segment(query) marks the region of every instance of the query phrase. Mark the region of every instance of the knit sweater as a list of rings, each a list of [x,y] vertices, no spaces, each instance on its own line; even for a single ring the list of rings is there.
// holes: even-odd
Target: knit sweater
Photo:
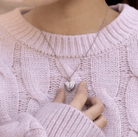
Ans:
[[[12,11],[0,15],[0,137],[138,137],[138,10],[126,4],[120,3],[116,5],[108,6],[120,13],[118,17],[101,30],[91,49],[85,58],[83,58],[98,33],[94,33],[75,35],[67,35],[55,34],[48,32],[42,31],[45,36],[48,40],[59,58],[59,60],[57,59],[38,28],[35,27],[24,19],[22,15],[28,12],[32,8],[28,7],[21,7],[17,8]],[[79,110],[69,105],[76,94],[78,85],[82,80],[86,80],[86,86],[88,94],[88,97],[93,96],[97,97],[104,104],[105,108],[104,112],[101,114],[106,118],[108,122],[103,132],[92,120]],[[58,61],[60,60],[69,77],[77,67],[79,63],[81,63],[78,69],[71,78],[76,82],[75,90],[69,92],[64,88],[65,78],[66,74]],[[63,88],[65,92],[65,102],[63,103],[53,102],[59,88]],[[82,110],[86,110],[86,106],[84,106]]]

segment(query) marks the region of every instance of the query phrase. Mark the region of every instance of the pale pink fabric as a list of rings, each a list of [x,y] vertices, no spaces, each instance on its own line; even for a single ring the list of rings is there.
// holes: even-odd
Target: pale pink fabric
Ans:
[[[67,75],[66,74],[50,48],[38,29],[25,20],[22,15],[32,9],[27,7],[18,8],[5,14],[0,15],[0,137],[138,137],[138,11],[129,5],[120,3],[120,4],[109,6],[113,9],[121,13],[117,18],[104,28],[101,31],[88,55],[75,73],[72,78],[76,82],[76,86],[74,92],[67,92],[64,88],[64,83],[67,80],[62,77]],[[93,42],[96,35],[96,33],[77,35],[65,35],[55,34],[43,31],[44,34],[52,46],[67,72],[70,76],[76,68],[80,62],[82,57],[84,56]],[[80,111],[69,105],[76,94],[78,85],[83,80],[85,80],[89,97],[94,96],[98,97],[105,106],[105,111],[101,114],[106,117],[108,122],[107,126],[104,128],[104,132],[90,119]],[[59,88],[63,88],[65,92],[65,103],[52,103],[55,97]],[[86,110],[85,105],[82,110]]]

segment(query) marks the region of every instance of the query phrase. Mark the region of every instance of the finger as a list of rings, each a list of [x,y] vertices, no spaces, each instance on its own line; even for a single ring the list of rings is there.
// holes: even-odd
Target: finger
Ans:
[[[81,81],[78,86],[77,92],[74,98],[70,104],[68,104],[78,109],[79,110],[81,110],[83,107],[87,99],[88,95],[86,87],[86,82],[85,81]]]
[[[101,114],[104,110],[104,106],[100,100],[96,97],[89,97],[86,102],[89,106],[91,103],[91,107],[87,110],[83,111],[82,112],[92,120],[96,119],[100,114],[101,116]]]
[[[58,88],[57,94],[53,102],[57,102],[64,103],[65,99],[65,93],[63,89],[61,87],[59,90]]]
[[[103,131],[105,130],[101,129],[103,133],[105,132]]]
[[[107,120],[104,116],[100,115],[95,121],[94,119],[94,122],[98,127],[102,129],[103,128],[107,125]]]

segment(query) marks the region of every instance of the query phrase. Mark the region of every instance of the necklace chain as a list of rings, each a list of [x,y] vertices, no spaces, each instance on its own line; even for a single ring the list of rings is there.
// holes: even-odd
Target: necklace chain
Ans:
[[[76,71],[80,65],[81,64],[81,62],[75,70],[70,77],[68,75],[64,68],[59,59],[56,55],[54,50],[53,49],[50,45],[49,43],[42,32],[41,30],[41,33],[44,37],[48,44],[51,48],[55,55],[58,59],[62,67],[66,73],[68,77],[68,78],[64,76],[64,78],[68,80],[69,82],[71,79],[71,78]],[[105,17],[99,30],[96,37],[95,38],[93,42],[94,43],[103,25],[108,12],[108,5],[107,7],[107,11]],[[82,61],[84,60],[91,48],[93,44],[92,44],[90,48],[86,53],[83,60]],[[35,11],[35,17],[36,15],[36,9]],[[37,20],[37,19],[36,18],[36,20]],[[38,21],[37,22],[38,24]],[[60,71],[60,73],[61,73],[61,72]]]

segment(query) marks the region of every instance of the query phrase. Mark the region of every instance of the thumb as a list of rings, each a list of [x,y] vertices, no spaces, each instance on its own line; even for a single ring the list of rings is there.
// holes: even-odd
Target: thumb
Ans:
[[[58,88],[57,94],[53,102],[55,102],[64,103],[65,99],[65,93],[63,89],[61,87],[59,90]]]

